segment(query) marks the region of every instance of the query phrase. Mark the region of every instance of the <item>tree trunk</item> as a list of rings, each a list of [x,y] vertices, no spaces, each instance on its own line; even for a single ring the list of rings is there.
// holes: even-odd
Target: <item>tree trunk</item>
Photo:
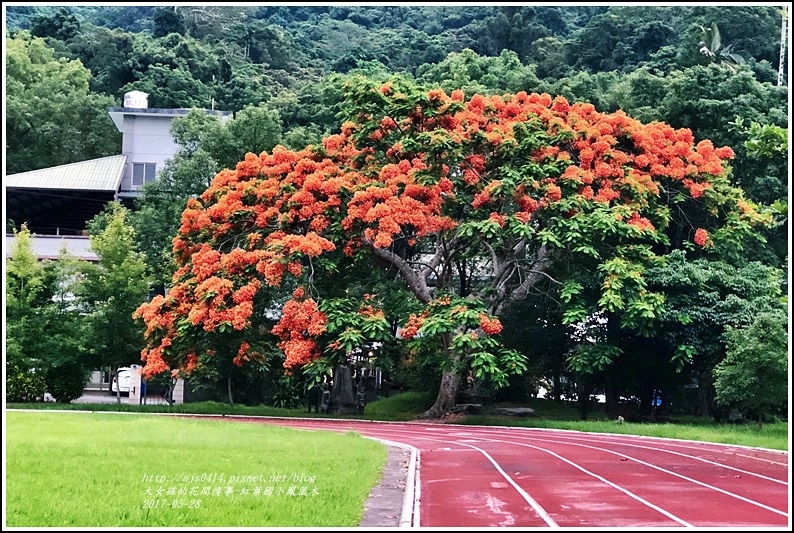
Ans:
[[[446,372],[442,375],[442,379],[437,398],[433,406],[421,415],[421,418],[432,419],[437,419],[441,418],[453,410],[456,404],[456,399],[459,387],[460,378],[456,372]]]
[[[114,378],[116,382],[117,389],[116,394],[116,399],[118,404],[121,404],[120,388],[119,371],[118,366],[115,371]],[[112,385],[112,381],[111,381],[111,387]]]
[[[720,413],[714,407],[713,401],[714,397],[713,383],[707,371],[700,371],[698,374],[698,400],[695,415],[704,417],[711,416],[715,417],[715,421],[719,421]]]
[[[231,376],[227,377],[227,389],[229,404],[233,406],[233,398],[232,391]]]
[[[579,376],[577,380],[577,400],[578,408],[581,420],[586,420],[591,410],[590,401],[590,393],[593,387],[588,383],[586,382],[584,377]]]
[[[609,368],[606,373],[605,388],[605,411],[609,418],[615,418],[619,415],[623,415],[625,414],[620,412],[618,388],[612,375],[614,371],[614,368]],[[612,367],[615,365],[609,365]]]

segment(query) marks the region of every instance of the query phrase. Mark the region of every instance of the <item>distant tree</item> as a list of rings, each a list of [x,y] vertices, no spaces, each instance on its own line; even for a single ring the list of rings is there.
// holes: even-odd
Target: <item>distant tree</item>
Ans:
[[[705,59],[698,51],[697,43],[703,40],[703,29],[709,29],[714,23],[718,24],[724,46],[729,44],[746,59],[766,60],[777,68],[779,58],[780,16],[780,5],[704,5],[689,6],[684,25],[681,28],[678,46],[682,48],[682,54],[685,58],[690,54]],[[685,63],[688,67],[694,63]]]
[[[178,11],[177,7],[159,7],[154,11],[153,22],[154,28],[153,37],[162,37],[172,33],[177,33],[181,35],[185,34],[187,29],[182,14]]]
[[[535,74],[534,67],[523,65],[514,51],[504,50],[496,57],[481,56],[468,48],[459,53],[451,53],[442,61],[436,64],[424,64],[417,67],[416,80],[426,85],[439,87],[450,92],[455,89],[462,90],[468,94],[478,94],[488,95],[522,91],[537,91],[541,89],[542,84]]]
[[[84,324],[74,301],[72,292],[80,263],[62,250],[57,261],[38,262],[32,248],[30,232],[24,228],[16,234],[10,257],[7,261],[6,296],[6,371],[9,401],[32,401],[42,398],[45,389],[59,402],[68,403],[82,395],[89,373],[90,363],[86,346]]]
[[[120,134],[105,110],[116,103],[112,98],[92,93],[89,89],[90,72],[77,60],[56,59],[53,50],[40,38],[33,37],[26,30],[6,39],[6,170],[11,174],[117,154],[121,140]]]
[[[787,320],[784,312],[759,314],[749,327],[728,330],[725,335],[727,343],[727,357],[714,368],[715,389],[717,402],[726,406],[737,407],[746,414],[756,417],[759,427],[763,424],[764,416],[777,412],[784,412],[789,389],[788,374],[788,349]]]
[[[568,72],[570,67],[566,64],[565,53],[565,43],[558,38],[553,36],[538,39],[531,44],[527,56],[526,63],[535,65],[538,78],[547,82],[565,76]]]
[[[111,30],[107,28],[86,23],[81,28],[79,38],[73,39],[66,43],[68,51],[74,59],[79,59],[86,68],[90,69],[92,75],[88,85],[92,91],[109,95],[116,96],[121,94],[121,87],[135,80],[130,64],[130,58],[133,48],[133,43],[137,38],[136,34],[125,32],[118,28]]]
[[[711,62],[733,68],[734,65],[741,65],[746,63],[746,59],[738,53],[734,52],[732,44],[725,45],[722,40],[717,23],[714,21],[709,29],[700,26],[702,34],[702,40],[698,43],[699,49],[697,50]]]
[[[99,259],[97,263],[85,264],[82,270],[80,282],[74,288],[85,316],[87,335],[86,343],[90,346],[94,367],[109,366],[115,370],[119,367],[139,362],[143,345],[143,329],[132,318],[133,311],[147,298],[150,286],[143,257],[134,247],[134,229],[127,223],[128,210],[117,203],[110,203],[103,212],[89,223],[91,246]]]
[[[10,402],[28,402],[43,398],[46,388],[42,358],[47,354],[39,350],[38,344],[45,336],[43,329],[45,324],[38,310],[47,305],[47,283],[44,265],[39,263],[32,247],[30,231],[24,227],[16,235],[6,262],[5,297],[5,334],[6,344],[5,365],[6,399]]]
[[[31,21],[31,25],[30,32],[32,36],[44,38],[47,37],[62,41],[67,41],[73,38],[80,32],[81,26],[79,21],[75,15],[71,13],[69,9],[61,7],[55,14],[50,16],[46,15],[39,15],[34,17]]]

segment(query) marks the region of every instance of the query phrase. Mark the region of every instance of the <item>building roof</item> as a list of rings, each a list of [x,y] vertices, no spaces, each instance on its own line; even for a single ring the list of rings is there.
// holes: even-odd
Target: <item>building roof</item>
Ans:
[[[117,155],[15,174],[5,176],[4,183],[7,188],[44,189],[76,190],[91,191],[110,191],[115,193],[120,186],[127,155]]]
[[[98,261],[98,256],[94,253],[90,246],[90,240],[88,236],[77,236],[31,235],[30,242],[34,252],[39,259],[49,259],[53,260],[58,259],[62,248],[65,247],[69,254],[78,259],[92,261]],[[9,257],[16,237],[12,234],[6,234],[6,257]]]
[[[123,119],[124,115],[149,116],[178,117],[183,117],[193,110],[189,108],[153,108],[111,107],[106,110],[119,131],[122,131]],[[231,118],[233,113],[229,111],[212,110],[202,109],[205,113],[220,116],[222,122]]]

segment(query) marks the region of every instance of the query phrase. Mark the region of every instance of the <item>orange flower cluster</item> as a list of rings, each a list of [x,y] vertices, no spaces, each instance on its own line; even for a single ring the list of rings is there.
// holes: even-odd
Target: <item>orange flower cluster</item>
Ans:
[[[284,367],[289,369],[302,366],[320,357],[320,350],[314,339],[325,331],[327,316],[319,310],[315,301],[311,298],[300,300],[303,296],[303,290],[294,292],[294,298],[285,303],[280,320],[272,329],[272,333],[281,339],[278,345],[286,355]]]
[[[638,213],[633,213],[626,222],[630,225],[638,228],[642,230],[651,232],[655,231],[655,228],[651,222],[645,217],[641,217]]]
[[[702,228],[698,228],[695,233],[694,237],[694,241],[698,246],[705,247],[710,243],[710,237],[707,231]]]
[[[498,318],[494,317],[490,317],[484,313],[479,314],[480,328],[488,335],[498,335],[502,331],[503,327],[501,323]]]
[[[405,327],[399,329],[398,332],[399,336],[404,339],[411,339],[415,337],[426,319],[429,315],[429,311],[426,310],[420,314],[411,314]]]
[[[240,346],[237,353],[232,361],[236,366],[241,367],[247,362],[254,361],[260,361],[264,358],[262,354],[252,349],[248,342],[243,341]]]

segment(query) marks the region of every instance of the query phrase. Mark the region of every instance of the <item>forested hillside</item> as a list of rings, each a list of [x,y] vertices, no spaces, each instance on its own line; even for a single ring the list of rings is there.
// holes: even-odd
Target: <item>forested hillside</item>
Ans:
[[[181,149],[146,192],[129,220],[153,282],[167,285],[176,266],[170,250],[187,200],[201,195],[217,171],[234,168],[250,152],[272,151],[278,145],[296,151],[341,132],[344,119],[361,120],[368,92],[352,98],[357,88],[372,85],[388,96],[393,81],[422,103],[419,94],[456,95],[453,106],[485,97],[543,93],[567,114],[568,104],[589,103],[600,113],[688,129],[686,150],[733,155],[717,186],[687,183],[684,192],[663,188],[655,216],[661,233],[649,260],[635,273],[622,270],[626,283],[642,279],[641,296],[664,295],[645,312],[653,322],[633,329],[617,302],[608,313],[600,292],[611,268],[595,248],[592,259],[579,257],[549,265],[548,278],[561,281],[530,294],[502,316],[504,345],[528,357],[525,376],[510,376],[511,387],[488,391],[494,397],[517,397],[543,382],[555,397],[585,397],[604,390],[609,398],[637,398],[646,412],[657,393],[690,411],[715,415],[714,371],[727,354],[726,332],[749,328],[758,315],[772,316],[780,334],[788,284],[788,71],[779,85],[782,9],[772,6],[264,6],[6,6],[6,162],[8,174],[116,154],[121,140],[105,109],[121,105],[124,92],[138,89],[149,94],[149,107],[233,110],[234,118],[225,126],[196,112],[176,122],[173,133]],[[275,379],[273,366],[247,372],[227,364],[209,370],[205,381],[244,389],[265,375],[279,392],[297,386],[295,381]],[[437,359],[406,371],[404,381],[430,388],[438,385]],[[404,324],[410,312],[405,294],[379,278],[383,293],[394,292],[391,325]],[[345,280],[366,295],[375,270],[351,270]],[[568,241],[551,242],[562,250],[585,237],[584,229],[569,228]],[[584,148],[573,163],[593,160]],[[634,130],[639,139],[663,130]],[[565,227],[567,212],[553,222]],[[637,155],[621,144],[629,161]],[[430,142],[420,134],[410,142]],[[361,122],[361,131],[378,127]]]
[[[147,91],[151,107],[211,107],[234,111],[262,103],[279,112],[284,135],[296,146],[339,128],[335,117],[341,96],[337,77],[354,71],[382,77],[402,72],[425,84],[490,94],[520,90],[556,93],[575,101],[589,101],[605,112],[621,108],[643,119],[662,119],[676,126],[694,127],[697,135],[709,136],[726,128],[722,118],[734,119],[726,109],[706,122],[695,104],[676,107],[664,98],[677,98],[691,85],[716,107],[732,107],[727,101],[760,92],[763,102],[732,112],[745,118],[785,126],[786,114],[782,91],[774,102],[767,99],[778,73],[781,9],[769,6],[692,6],[670,7],[584,6],[488,7],[484,6],[400,7],[287,6],[73,7],[8,6],[6,15],[10,41],[28,42],[31,37],[41,37],[57,59],[75,60],[90,71],[89,89],[84,98],[106,95],[120,103],[123,93],[135,89]],[[726,88],[724,71],[695,68],[712,64],[730,64],[745,63],[733,88]],[[18,163],[12,146],[9,171],[22,171],[53,163],[25,158]],[[9,125],[16,127],[20,118],[13,103],[21,94],[9,90]],[[706,42],[717,48],[715,56],[700,52]],[[699,95],[690,93],[686,99],[696,101]],[[10,78],[26,75],[12,70]],[[710,35],[716,23],[719,36]],[[50,83],[71,83],[65,78]]]

